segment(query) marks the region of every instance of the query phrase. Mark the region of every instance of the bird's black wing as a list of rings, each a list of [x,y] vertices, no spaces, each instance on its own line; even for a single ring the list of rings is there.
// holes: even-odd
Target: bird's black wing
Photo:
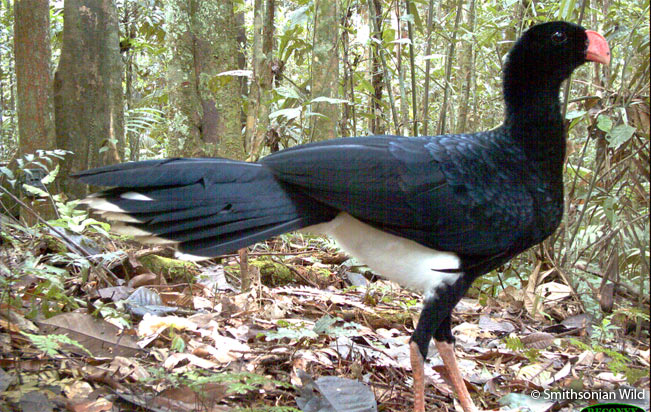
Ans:
[[[260,162],[272,169],[278,179],[291,185],[309,196],[381,229],[416,241],[428,247],[474,256],[494,256],[516,248],[524,229],[530,226],[534,211],[533,201],[521,181],[523,176],[518,176],[517,165],[526,162],[514,146],[503,147],[499,128],[495,131],[471,135],[451,135],[426,138],[406,138],[394,136],[376,136],[338,139],[295,147],[266,157]]]

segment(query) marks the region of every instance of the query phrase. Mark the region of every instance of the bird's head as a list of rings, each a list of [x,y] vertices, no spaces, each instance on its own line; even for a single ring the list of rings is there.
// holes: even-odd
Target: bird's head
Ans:
[[[588,61],[592,61],[608,65],[610,61],[610,49],[604,37],[598,33],[584,28],[576,24],[560,21],[555,21],[536,25],[527,30],[516,43],[509,53],[505,73],[505,81],[509,75],[519,77],[515,83],[526,83],[549,82],[553,84],[558,84],[568,77],[577,67]]]

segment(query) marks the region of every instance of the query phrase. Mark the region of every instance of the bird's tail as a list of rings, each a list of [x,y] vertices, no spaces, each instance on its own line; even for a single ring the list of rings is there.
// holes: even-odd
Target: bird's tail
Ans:
[[[174,245],[180,258],[199,260],[231,252],[273,236],[329,220],[334,217],[334,211],[308,197],[297,192],[275,179],[270,169],[263,165],[216,158],[199,159],[176,159],[145,161],[108,166],[77,173],[74,177],[90,185],[114,187],[95,194],[82,201],[105,218],[117,222],[111,227],[118,233],[135,236],[137,240],[149,243],[161,243]]]

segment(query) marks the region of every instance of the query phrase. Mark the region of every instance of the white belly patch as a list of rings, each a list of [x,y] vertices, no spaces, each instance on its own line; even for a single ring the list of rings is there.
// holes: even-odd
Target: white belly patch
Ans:
[[[308,227],[301,230],[305,232],[325,234],[333,238],[342,249],[384,277],[405,287],[416,291],[425,292],[425,298],[433,297],[436,293],[436,288],[443,284],[451,285],[461,276],[461,272],[455,273],[441,272],[440,270],[460,269],[460,259],[456,254],[428,248],[413,241],[384,232],[360,221],[346,213],[341,213],[332,221]]]

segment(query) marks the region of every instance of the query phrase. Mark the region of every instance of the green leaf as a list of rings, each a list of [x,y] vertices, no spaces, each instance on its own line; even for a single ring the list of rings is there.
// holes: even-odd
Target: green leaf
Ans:
[[[617,214],[616,216],[615,209],[616,199],[614,198],[609,197],[604,200],[604,201],[602,205],[603,210],[606,216],[606,217],[613,226],[616,222]],[[602,321],[607,322],[607,318]]]
[[[569,120],[570,120],[581,117],[587,113],[587,111],[583,110],[574,110],[566,113],[566,119]]]
[[[406,14],[401,16],[400,15],[400,20],[406,22],[414,23],[414,16],[411,14]]]
[[[302,108],[289,108],[287,109],[283,109],[272,112],[269,116],[269,118],[273,120],[274,119],[278,117],[282,116],[288,119],[288,120],[292,120],[299,117],[301,113]]]
[[[358,84],[360,89],[370,94],[374,94],[375,90],[370,81],[366,80],[368,79],[359,79],[359,83]]]
[[[316,322],[313,329],[315,333],[322,334],[328,334],[329,331],[332,325],[334,325],[337,321],[337,319],[329,316],[325,315]]]
[[[44,336],[26,333],[27,332],[19,332],[23,335],[30,339],[36,347],[50,357],[56,357],[60,351],[67,353],[61,346],[63,344],[72,345],[84,351],[91,357],[92,353],[76,340],[72,339],[65,335],[57,334],[44,335]]]
[[[175,335],[172,340],[171,345],[170,344],[171,349],[177,352],[182,352],[184,351],[186,346],[184,341],[183,338],[178,335]]]
[[[269,331],[265,333],[267,340],[280,340],[284,338],[287,338],[291,340],[297,340],[305,338],[309,338],[313,339],[318,337],[317,333],[312,330],[306,328],[294,329],[284,328],[280,328],[276,331]]]
[[[14,177],[13,173],[9,168],[2,166],[0,166],[0,173],[5,175],[9,179],[14,179]]]
[[[307,23],[308,17],[307,13],[309,9],[308,5],[301,7],[290,13],[287,17],[287,29],[290,29],[297,25],[303,25]]]
[[[325,97],[327,96],[320,96],[315,98],[310,102],[313,103],[317,103],[322,102],[332,104],[351,104],[348,100],[335,98]]]
[[[244,77],[251,78],[253,73],[252,70],[229,70],[231,71],[227,71],[219,73],[215,76],[227,76]]]
[[[41,181],[44,185],[47,185],[53,182],[56,178],[58,174],[60,168],[61,167],[57,164],[54,170],[50,171]]]
[[[31,185],[25,184],[23,184],[23,189],[27,192],[33,195],[35,195],[41,197],[47,197],[49,196],[47,192],[46,192],[41,189]]]
[[[630,140],[637,128],[631,126],[627,124],[622,124],[617,126],[616,126],[608,133],[606,137],[608,141],[611,148],[616,149],[624,143]]]
[[[564,20],[572,20],[573,15],[575,10],[576,0],[563,0],[560,5],[559,9],[558,14],[559,19]]]
[[[598,116],[597,123],[597,128],[607,133],[612,129],[612,125],[613,123],[611,118],[605,115],[602,114]]]
[[[313,331],[320,335],[337,336],[348,336],[356,334],[361,327],[355,323],[344,323],[342,327],[334,326],[338,320],[342,320],[338,318],[335,318],[325,315],[316,322],[314,326]]]
[[[418,10],[415,3],[413,2],[409,2],[409,9],[408,11],[410,16],[412,16],[414,24],[417,30],[422,33],[423,31],[423,23],[418,13]]]
[[[411,40],[407,38],[400,38],[400,39],[393,41],[390,43],[399,44],[411,44]]]
[[[300,96],[297,91],[293,88],[282,86],[275,89],[276,93],[286,98],[299,99],[300,99]]]

